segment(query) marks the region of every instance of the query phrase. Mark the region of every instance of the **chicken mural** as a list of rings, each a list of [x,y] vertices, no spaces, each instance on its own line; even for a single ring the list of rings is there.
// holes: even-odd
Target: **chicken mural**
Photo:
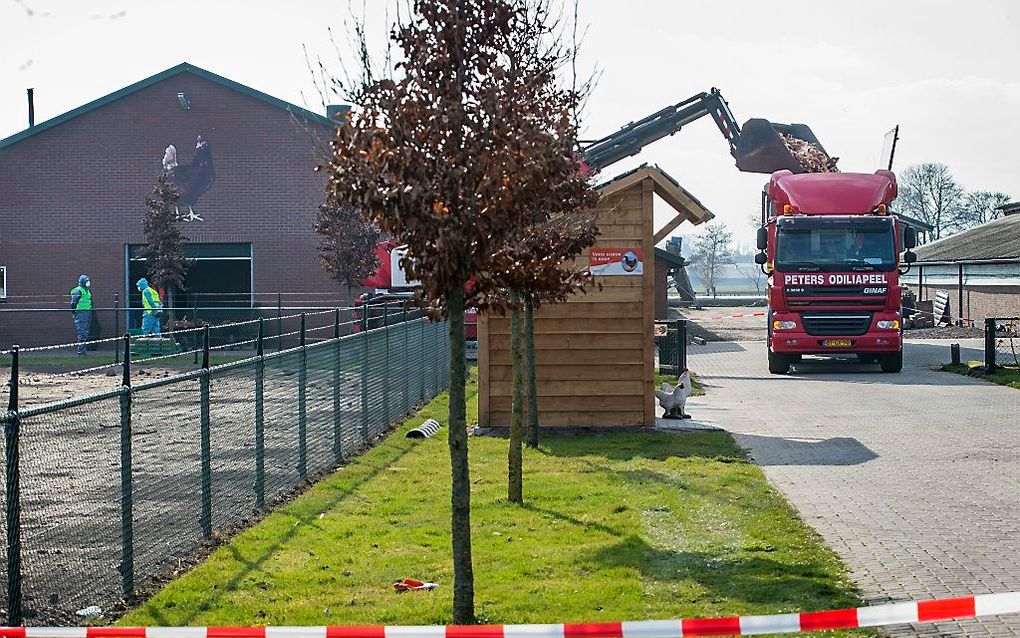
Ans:
[[[166,147],[162,161],[163,169],[179,192],[179,196],[177,214],[179,219],[186,221],[205,221],[193,208],[200,196],[206,192],[212,185],[215,179],[211,149],[209,142],[199,135],[196,142],[196,148],[194,156],[190,163],[179,162],[176,147],[172,144]],[[188,210],[187,214],[181,214],[180,207],[186,205]]]

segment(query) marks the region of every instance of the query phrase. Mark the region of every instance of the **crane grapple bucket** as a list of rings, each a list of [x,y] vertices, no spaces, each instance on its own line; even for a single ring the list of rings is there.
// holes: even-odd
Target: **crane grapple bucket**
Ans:
[[[751,118],[743,125],[733,153],[737,168],[744,172],[765,173],[769,174],[779,170],[787,169],[795,173],[816,172],[835,172],[836,159],[829,156],[808,126],[803,124],[781,124],[758,118]]]

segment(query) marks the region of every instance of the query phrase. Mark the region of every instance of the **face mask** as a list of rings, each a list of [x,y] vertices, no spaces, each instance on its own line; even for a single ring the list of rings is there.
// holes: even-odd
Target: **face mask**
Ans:
[[[85,282],[85,286],[86,288],[90,288],[91,284],[91,282],[90,280]]]

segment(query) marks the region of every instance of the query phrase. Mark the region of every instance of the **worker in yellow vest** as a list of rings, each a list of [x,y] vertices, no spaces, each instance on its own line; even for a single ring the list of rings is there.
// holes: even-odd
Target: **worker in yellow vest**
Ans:
[[[83,273],[78,280],[78,285],[71,290],[71,309],[76,331],[77,341],[77,357],[86,356],[86,343],[89,339],[93,306],[92,299],[90,278]]]
[[[142,296],[143,313],[142,322],[142,334],[146,335],[161,336],[160,323],[160,318],[163,311],[158,291],[149,285],[148,279],[142,278],[135,283]]]

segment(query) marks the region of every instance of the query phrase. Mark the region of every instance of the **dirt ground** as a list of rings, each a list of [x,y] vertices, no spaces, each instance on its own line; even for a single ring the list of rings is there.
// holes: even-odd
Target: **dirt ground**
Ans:
[[[121,606],[122,521],[121,400],[117,395],[99,400],[81,400],[59,410],[24,416],[20,427],[24,612],[29,625],[76,625],[83,621],[75,612],[95,604],[107,612]],[[335,385],[331,349],[308,350],[304,428],[299,425],[299,354],[266,359],[264,389],[265,502],[268,507],[306,483],[300,470],[303,461],[307,480],[334,467],[334,387],[338,387],[342,450],[346,458],[371,444],[412,407],[440,390],[444,366],[437,351],[424,350],[419,358],[390,345],[388,366],[383,356],[363,361],[361,348],[343,348],[339,360],[341,382]],[[191,564],[202,541],[201,383],[196,379],[150,388],[138,388],[144,383],[180,373],[188,368],[153,365],[134,368],[131,410],[131,456],[133,557],[136,591],[144,591]],[[214,540],[257,518],[256,489],[255,377],[253,365],[213,373],[209,389],[211,518]],[[109,377],[104,369],[84,376],[25,371],[19,384],[22,407],[81,397],[117,387],[121,382],[119,370]],[[368,345],[372,353],[384,352],[383,336]],[[5,579],[0,578],[0,601],[4,595]],[[4,478],[0,472],[0,499],[4,493]],[[439,343],[440,331],[427,337]],[[304,457],[299,451],[302,438],[306,443]],[[367,381],[362,387],[362,364]],[[0,546],[6,542],[0,528]]]
[[[22,409],[30,407],[98,393],[119,387],[122,382],[122,369],[118,366],[110,366],[111,375],[104,370],[78,375],[62,373],[23,371],[19,383],[19,404]],[[132,376],[132,385],[187,372],[190,368],[177,367],[173,368],[153,366],[134,370]]]

